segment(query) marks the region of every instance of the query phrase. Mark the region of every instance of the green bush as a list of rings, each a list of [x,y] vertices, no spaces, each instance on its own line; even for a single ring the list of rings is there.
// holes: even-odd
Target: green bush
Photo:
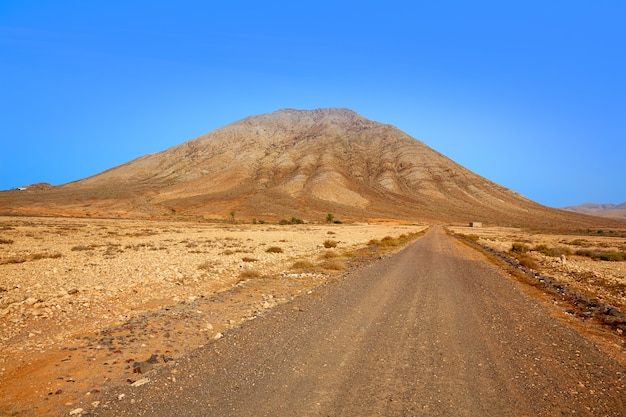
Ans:
[[[556,257],[563,255],[571,255],[571,250],[566,247],[549,247],[543,243],[532,248],[533,251],[541,253],[547,256]]]
[[[576,255],[588,257],[595,260],[612,261],[616,261],[620,262],[622,261],[626,261],[626,252],[605,251],[588,249],[580,249],[575,252]]]
[[[510,252],[515,253],[521,254],[526,253],[530,251],[530,247],[527,245],[523,243],[518,242],[514,242],[510,251]]]

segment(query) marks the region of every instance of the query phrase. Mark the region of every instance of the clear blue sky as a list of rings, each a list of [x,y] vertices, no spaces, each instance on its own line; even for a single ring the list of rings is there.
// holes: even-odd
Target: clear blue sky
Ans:
[[[57,185],[89,176],[148,153],[163,150],[244,117],[289,108],[348,107],[370,119],[394,125],[471,170],[543,204],[558,207],[588,202],[617,203],[626,202],[626,0],[576,1],[324,1],[166,1],[0,0],[0,190],[46,181]]]

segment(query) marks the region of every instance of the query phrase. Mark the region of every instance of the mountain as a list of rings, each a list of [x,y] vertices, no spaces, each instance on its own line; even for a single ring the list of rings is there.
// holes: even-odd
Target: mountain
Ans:
[[[592,215],[626,221],[626,202],[619,204],[601,204],[589,202],[581,205],[565,207],[564,210]]]
[[[205,218],[226,218],[232,210],[240,220],[262,219],[269,220],[296,217],[311,221],[322,221],[327,213],[333,213],[338,220],[390,219],[452,223],[465,223],[472,221],[505,225],[532,225],[544,227],[559,227],[563,225],[591,225],[598,222],[597,218],[545,207],[470,171],[393,126],[369,120],[348,109],[320,109],[308,111],[285,109],[271,113],[246,118],[158,153],[149,154],[91,177],[56,187],[0,192],[0,213],[146,218],[164,218],[168,216],[201,216]]]

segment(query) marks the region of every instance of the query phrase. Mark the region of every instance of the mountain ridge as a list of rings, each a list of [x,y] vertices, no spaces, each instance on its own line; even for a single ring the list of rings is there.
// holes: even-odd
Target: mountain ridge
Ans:
[[[223,218],[233,210],[240,219],[277,219],[294,216],[313,221],[331,212],[340,217],[361,220],[376,218],[450,223],[474,221],[507,225],[527,225],[590,224],[597,220],[570,212],[544,207],[465,168],[394,126],[370,120],[349,109],[330,108],[311,110],[282,109],[271,113],[247,117],[160,152],[148,154],[90,177],[34,193],[14,192],[12,205],[0,194],[0,212],[59,214],[86,216],[157,218],[171,214],[209,218]]]
[[[620,204],[588,202],[580,205],[564,207],[563,210],[602,217],[626,221],[626,202]]]

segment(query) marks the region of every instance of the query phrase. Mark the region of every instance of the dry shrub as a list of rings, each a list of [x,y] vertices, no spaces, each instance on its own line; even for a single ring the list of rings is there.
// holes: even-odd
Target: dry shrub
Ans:
[[[510,252],[514,254],[522,254],[526,253],[530,251],[530,247],[527,245],[523,243],[518,242],[514,242],[511,247]]]
[[[339,259],[335,259],[322,263],[321,265],[324,269],[329,270],[333,270],[338,271],[343,270],[347,267],[346,266],[345,262]]]
[[[244,262],[257,262],[258,260],[258,259],[250,257],[243,257],[242,260]]]
[[[38,253],[25,256],[21,256],[9,258],[2,260],[0,260],[0,264],[16,264],[23,263],[29,261],[39,260],[44,259],[55,259],[63,257],[61,253]]]
[[[312,262],[308,260],[301,260],[294,262],[294,263],[291,267],[292,270],[311,270],[315,268],[315,264]]]
[[[335,251],[331,250],[327,250],[324,254],[323,253],[321,257],[325,259],[330,259],[339,257],[339,254]]]
[[[14,242],[13,240],[9,239],[5,239],[1,238],[0,240],[0,244],[13,244]]]
[[[91,245],[88,246],[84,245],[78,245],[71,248],[71,251],[83,251],[94,250],[95,248],[95,246]]]
[[[626,252],[604,251],[596,249],[595,250],[589,249],[581,249],[576,251],[576,255],[588,257],[594,260],[613,261],[626,261]]]
[[[378,246],[380,245],[380,241],[376,239],[372,239],[366,244],[369,246]]]
[[[571,250],[566,247],[549,247],[543,243],[532,248],[532,250],[543,254],[547,256],[556,257],[563,255],[571,255]]]
[[[283,249],[279,247],[275,246],[272,246],[267,249],[266,250],[267,253],[283,253]]]
[[[337,246],[337,242],[329,239],[324,241],[323,246],[326,248],[334,248]]]
[[[261,275],[256,269],[245,269],[243,270],[242,270],[239,276],[239,278],[244,279],[258,278],[262,276]]]
[[[521,255],[517,256],[517,258],[520,264],[521,265],[525,267],[530,269],[537,270],[539,269],[539,266],[537,262],[530,256],[526,254]]]
[[[386,236],[380,241],[379,246],[386,247],[398,246],[400,244],[399,243],[398,239],[396,239],[390,236]]]
[[[581,239],[576,239],[565,243],[573,246],[577,246],[588,247],[592,246],[591,242],[587,241],[589,240]]]

